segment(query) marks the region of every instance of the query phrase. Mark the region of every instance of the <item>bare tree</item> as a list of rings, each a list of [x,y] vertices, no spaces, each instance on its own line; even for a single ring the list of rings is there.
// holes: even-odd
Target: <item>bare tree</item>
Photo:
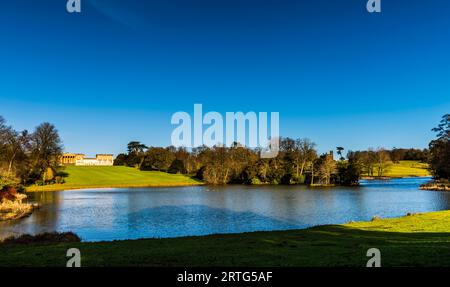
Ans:
[[[8,172],[7,170],[8,175],[12,175],[14,166],[17,159],[22,159],[22,167],[25,163],[26,154],[30,147],[30,143],[31,137],[26,130],[18,134],[16,131],[11,130],[7,138],[8,143],[5,154],[7,158],[8,164]]]
[[[325,185],[329,185],[331,181],[331,175],[336,172],[336,163],[330,156],[326,155],[324,156],[319,166],[319,173],[321,180]]]
[[[6,176],[11,177],[16,177],[17,166],[16,163],[20,161],[19,169],[24,169],[26,165],[26,154],[29,149],[30,136],[26,130],[20,133],[16,131],[11,127],[6,125],[5,121],[0,115],[0,168],[4,171]]]
[[[42,175],[45,182],[47,180],[46,176],[48,168],[55,168],[58,164],[59,159],[62,154],[63,147],[58,132],[55,127],[55,126],[49,123],[43,123],[37,127],[31,137],[31,156],[32,160],[33,168],[41,177]]]
[[[6,149],[8,145],[8,138],[12,131],[11,127],[7,126],[6,123],[5,119],[1,116],[0,117],[0,161],[6,160],[5,159]]]
[[[373,149],[374,148],[369,148],[369,149],[361,154],[361,164],[362,162],[364,172],[369,176],[373,176],[374,167],[376,162],[376,154]]]
[[[375,152],[376,158],[376,163],[377,173],[378,177],[382,177],[388,169],[390,166],[390,159],[391,161],[389,154],[385,149],[381,148],[380,148]]]
[[[296,158],[295,156],[296,166],[296,173],[297,177],[303,175],[304,171],[308,164],[311,164],[313,160],[317,157],[317,153],[315,149],[316,144],[310,140],[306,138],[302,139],[297,139],[295,143],[295,150]]]

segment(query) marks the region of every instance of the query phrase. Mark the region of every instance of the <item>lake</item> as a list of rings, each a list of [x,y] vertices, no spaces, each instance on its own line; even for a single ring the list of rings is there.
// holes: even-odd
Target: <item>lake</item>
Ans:
[[[234,185],[218,187],[203,186],[168,188],[143,188],[95,189],[37,193],[29,194],[29,200],[43,205],[29,217],[16,221],[0,223],[0,238],[12,235],[27,233],[32,234],[55,231],[74,231],[85,241],[108,241],[117,239],[160,238],[221,233],[234,233],[254,231],[283,230],[304,228],[316,225],[345,223],[351,221],[368,221],[375,215],[383,218],[403,216],[409,212],[424,212],[450,209],[450,193],[418,190],[419,185],[429,180],[429,178],[406,178],[386,181],[362,181],[360,187],[309,188],[305,186],[252,186]]]

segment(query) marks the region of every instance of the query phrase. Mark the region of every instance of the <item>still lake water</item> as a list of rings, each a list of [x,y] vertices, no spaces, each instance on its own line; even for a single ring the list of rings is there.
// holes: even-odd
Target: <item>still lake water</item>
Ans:
[[[352,221],[370,220],[373,216],[390,217],[402,216],[409,212],[424,212],[450,209],[450,193],[418,190],[419,185],[425,182],[430,178],[407,178],[384,181],[363,181],[360,187],[310,188],[303,186],[244,186],[240,185],[219,187],[199,186],[195,187],[159,188],[97,189],[39,193],[31,194],[29,200],[42,203],[40,210],[36,210],[30,217],[21,220],[0,223],[0,238],[7,236],[27,233],[32,234],[55,231],[74,231],[85,241],[102,241],[156,237],[160,238],[221,233],[233,233],[255,231],[296,229],[325,224],[337,224]]]

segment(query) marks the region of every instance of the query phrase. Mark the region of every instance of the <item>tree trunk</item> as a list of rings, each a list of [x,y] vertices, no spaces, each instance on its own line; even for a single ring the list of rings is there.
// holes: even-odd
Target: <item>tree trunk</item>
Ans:
[[[304,170],[304,167],[306,163],[307,162],[303,161],[301,166],[300,175],[302,175]]]
[[[15,152],[12,156],[11,160],[10,158],[8,169],[8,173],[6,174],[11,175],[12,167],[16,154]]]
[[[145,158],[145,156],[142,156],[140,162],[138,166],[138,169],[142,169],[141,168],[144,162]]]
[[[13,162],[13,159],[11,159],[9,163],[8,170],[7,174],[10,175],[11,175],[12,166]]]

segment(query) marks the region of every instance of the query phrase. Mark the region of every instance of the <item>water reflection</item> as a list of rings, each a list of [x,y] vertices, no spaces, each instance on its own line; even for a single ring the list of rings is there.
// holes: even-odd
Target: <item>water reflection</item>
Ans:
[[[373,216],[390,217],[402,216],[409,212],[420,212],[450,209],[450,193],[417,190],[418,186],[427,180],[426,178],[414,178],[385,181],[363,181],[360,187],[315,188],[311,189],[304,186],[243,186],[207,187],[112,189],[97,189],[73,191],[37,193],[31,194],[30,200],[42,203],[42,207],[28,218],[17,221],[0,223],[0,238],[14,234],[58,231],[74,231],[87,241],[93,241],[150,237],[171,237],[220,233],[230,233],[263,230],[281,230],[306,227],[322,224],[335,224],[361,220],[370,220]]]

